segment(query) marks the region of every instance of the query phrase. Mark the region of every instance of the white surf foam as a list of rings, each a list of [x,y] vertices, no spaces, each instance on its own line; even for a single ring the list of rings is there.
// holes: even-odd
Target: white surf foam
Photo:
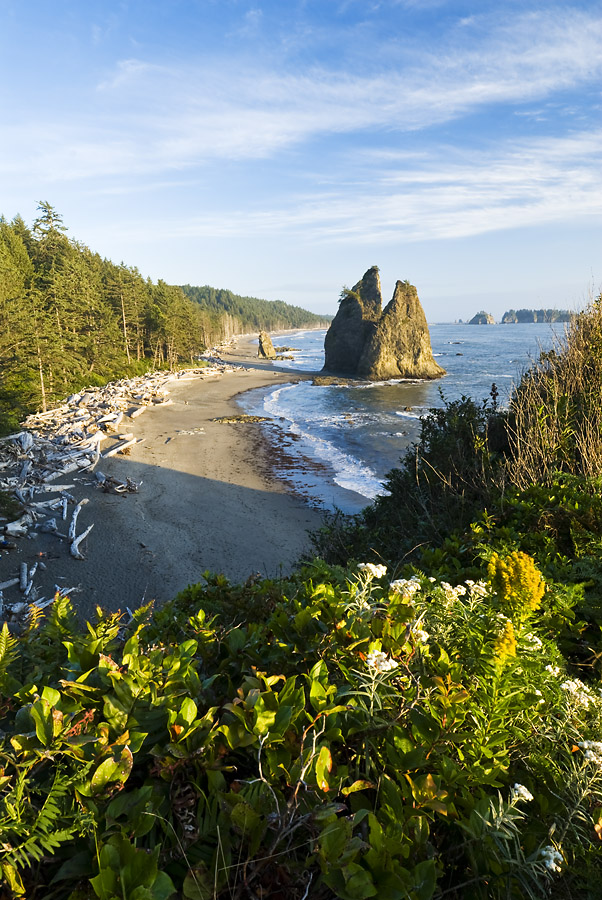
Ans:
[[[327,464],[333,471],[333,481],[340,487],[357,493],[371,500],[384,492],[383,486],[372,469],[348,453],[335,446],[332,442],[316,433],[317,421],[300,422],[292,417],[286,399],[288,393],[298,387],[297,385],[285,385],[267,394],[264,399],[263,407],[266,414],[284,421],[288,430],[297,437],[295,448],[319,462]],[[349,421],[343,416],[321,417],[319,425],[350,425]]]

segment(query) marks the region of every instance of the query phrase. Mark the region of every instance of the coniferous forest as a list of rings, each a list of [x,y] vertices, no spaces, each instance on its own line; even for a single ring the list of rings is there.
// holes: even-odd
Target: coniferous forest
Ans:
[[[231,292],[205,288],[179,287],[145,278],[135,267],[113,263],[69,236],[61,216],[48,202],[41,202],[31,229],[19,215],[9,222],[0,217],[0,433],[13,429],[26,414],[37,408],[43,409],[83,386],[104,383],[111,379],[138,374],[150,368],[169,367],[191,362],[205,348],[233,334],[262,329],[289,328],[321,324],[321,317],[284,303],[235,297]]]

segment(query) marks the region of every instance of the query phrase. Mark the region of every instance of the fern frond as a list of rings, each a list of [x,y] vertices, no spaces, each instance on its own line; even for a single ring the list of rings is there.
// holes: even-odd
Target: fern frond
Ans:
[[[34,604],[31,603],[27,621],[27,626],[25,632],[25,636],[30,636],[39,629],[44,618],[44,613],[42,609]]]
[[[51,638],[60,638],[73,635],[78,629],[78,623],[76,614],[69,596],[62,596],[57,592],[44,630]]]
[[[14,789],[2,802],[0,810],[0,863],[6,862],[18,869],[28,868],[34,862],[38,862],[45,856],[53,854],[60,845],[72,839],[80,830],[79,817],[73,815],[73,809],[65,809],[64,799],[74,785],[74,778],[57,772],[41,807],[37,811],[34,802],[36,798],[27,793],[29,773],[25,770],[21,770]],[[67,801],[70,808],[73,805]]]
[[[5,622],[0,633],[0,678],[5,675],[7,670],[10,665],[18,656],[18,640],[11,635],[6,622]]]
[[[133,612],[131,622],[129,623],[128,630],[132,629],[137,630],[148,623],[152,615],[156,601],[152,600],[145,605],[140,607]]]

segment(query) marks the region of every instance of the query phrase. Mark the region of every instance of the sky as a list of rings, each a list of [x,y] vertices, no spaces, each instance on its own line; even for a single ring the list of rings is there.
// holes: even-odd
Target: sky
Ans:
[[[138,268],[144,276],[177,284],[207,284],[246,295],[287,301],[321,313],[335,313],[342,286],[352,286],[370,266],[379,265],[386,302],[398,278],[415,284],[429,321],[452,321],[485,309],[498,319],[508,308],[539,307],[582,308],[602,287],[602,2],[539,2],[535,0],[73,0],[0,0],[0,199],[0,213],[10,220],[16,213],[32,224],[40,201],[49,201],[63,217],[69,235],[103,256]]]

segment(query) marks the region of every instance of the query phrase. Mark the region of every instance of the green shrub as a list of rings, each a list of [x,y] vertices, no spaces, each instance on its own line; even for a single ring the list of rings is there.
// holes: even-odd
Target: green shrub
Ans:
[[[138,611],[129,626],[99,610],[97,621],[81,629],[68,600],[57,600],[47,620],[35,614],[23,636],[0,633],[0,686],[3,708],[0,784],[0,864],[7,896],[61,900],[272,896],[339,898],[546,897],[553,884],[556,896],[588,896],[596,875],[585,863],[595,850],[602,793],[597,735],[602,724],[602,699],[596,690],[570,676],[554,638],[557,585],[549,583],[536,618],[514,615],[514,653],[500,658],[500,637],[509,609],[498,587],[484,579],[451,584],[420,572],[391,582],[383,567],[367,564],[344,570],[317,564],[288,579],[229,586],[221,577],[190,588],[153,616],[151,607]]]

